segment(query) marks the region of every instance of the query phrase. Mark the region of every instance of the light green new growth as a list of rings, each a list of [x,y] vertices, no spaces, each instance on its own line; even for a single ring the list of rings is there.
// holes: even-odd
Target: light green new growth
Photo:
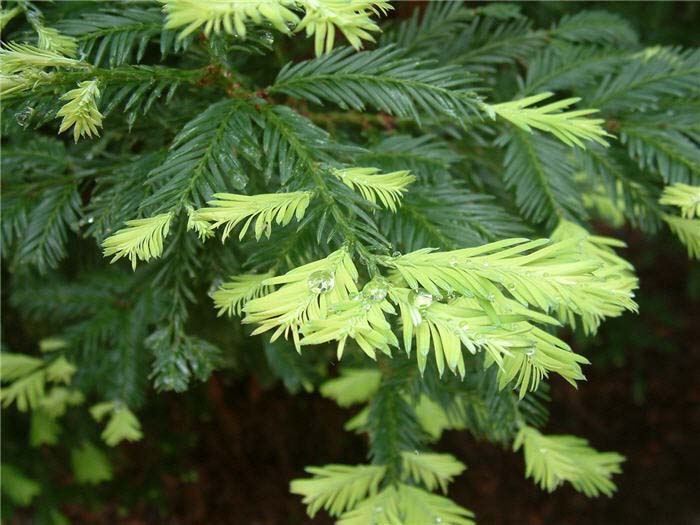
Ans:
[[[57,416],[63,413],[67,405],[82,403],[82,396],[76,397],[75,392],[55,385],[47,395],[45,391],[47,383],[64,384],[69,384],[77,368],[61,356],[49,362],[22,354],[2,353],[0,357],[0,377],[3,383],[10,383],[0,390],[0,398],[2,402],[2,406],[6,408],[16,402],[17,409],[23,412],[40,407]]]
[[[620,276],[617,268],[601,268],[601,261],[578,250],[578,238],[553,243],[547,239],[533,240],[515,238],[499,241],[478,247],[446,252],[436,252],[430,249],[422,249],[400,257],[385,259],[385,265],[395,268],[413,290],[424,288],[432,297],[456,293],[469,297],[473,296],[494,304],[502,303],[508,295],[524,305],[533,306],[545,312],[556,311],[591,319],[619,316],[624,310],[634,310],[633,292],[637,282]]]
[[[404,474],[406,478],[411,478],[414,482],[423,484],[428,490],[433,491],[439,486],[443,493],[447,494],[447,485],[452,482],[454,477],[459,476],[467,467],[450,454],[422,453],[405,451],[401,453],[403,465]]]
[[[582,118],[599,111],[595,109],[585,109],[570,111],[563,111],[580,100],[580,98],[569,98],[538,107],[532,106],[551,97],[554,93],[546,92],[521,99],[493,105],[484,104],[484,108],[493,118],[497,115],[526,131],[531,132],[533,128],[550,133],[569,146],[578,146],[585,149],[584,141],[593,141],[605,146],[609,143],[604,138],[611,136],[600,126],[604,123],[604,119],[598,119]]]
[[[69,57],[75,57],[77,53],[78,43],[76,39],[70,36],[64,35],[54,28],[46,27],[39,16],[30,16],[29,19],[33,27],[37,33],[38,41],[38,47],[47,50]]]
[[[167,15],[166,29],[175,29],[184,27],[179,36],[180,40],[203,26],[205,35],[222,31],[245,38],[247,32],[246,23],[250,22],[259,25],[269,23],[282,33],[289,34],[292,26],[295,32],[305,31],[308,37],[314,36],[316,56],[329,51],[334,46],[336,30],[340,30],[354,48],[360,49],[363,40],[375,42],[370,32],[378,32],[380,29],[370,16],[384,14],[392,8],[388,2],[380,1],[348,0],[212,0],[204,3],[194,0],[159,0],[163,4],[163,10]],[[295,12],[302,9],[306,12],[301,20]]]
[[[664,214],[663,219],[668,225],[670,229],[686,247],[691,258],[700,259],[700,219],[689,219],[668,214]]]
[[[373,368],[365,368],[363,369],[341,369],[339,377],[327,381],[322,384],[320,388],[320,393],[325,397],[335,400],[338,405],[342,407],[347,407],[353,404],[359,403],[367,401],[378,388],[381,380],[381,372]]]
[[[99,135],[98,128],[102,128],[102,120],[103,116],[99,111],[97,103],[100,97],[99,85],[97,80],[80,82],[77,88],[67,92],[60,99],[69,101],[56,113],[56,117],[63,117],[59,130],[59,134],[74,126],[73,133],[75,143],[84,135],[91,137]]]
[[[301,341],[301,345],[320,344],[336,340],[338,344],[336,353],[339,360],[342,358],[347,339],[352,337],[365,354],[376,360],[376,349],[387,355],[391,355],[390,346],[398,347],[398,341],[384,315],[386,313],[395,314],[394,309],[386,299],[388,285],[379,281],[372,281],[365,286],[361,294],[355,295],[345,301],[334,304],[330,307],[330,313],[327,318],[311,319],[302,329],[305,338]]]
[[[638,289],[638,280],[634,273],[634,269],[630,263],[616,254],[613,248],[625,248],[625,243],[613,238],[591,235],[583,228],[569,221],[561,221],[550,237],[556,241],[577,241],[578,252],[598,262],[598,269],[594,270],[594,275],[605,280],[611,290],[615,290],[627,310],[637,311],[636,305],[632,299],[634,297],[633,290]],[[596,332],[604,317],[601,312],[591,311],[585,311],[580,314],[584,331],[591,334]],[[560,304],[556,311],[559,319],[568,323],[574,328],[576,324],[576,319],[573,311]]]
[[[188,231],[193,230],[196,232],[200,240],[204,241],[214,236],[215,233],[211,226],[207,221],[202,219],[198,216],[197,212],[191,205],[186,206],[188,216],[187,229]]]
[[[272,272],[261,274],[245,274],[236,276],[232,276],[230,281],[223,283],[211,296],[214,301],[216,307],[219,309],[218,316],[227,315],[240,315],[245,304],[251,300],[266,295],[272,291],[271,287],[264,284],[264,281],[273,276]]]
[[[141,427],[138,420],[131,410],[120,402],[114,401],[98,403],[89,409],[92,416],[98,423],[102,421],[106,415],[110,415],[106,426],[101,435],[104,441],[111,446],[115,446],[122,441],[139,441],[142,437]]]
[[[392,298],[400,305],[404,339],[404,348],[409,354],[412,338],[416,339],[416,357],[419,370],[424,373],[429,352],[432,347],[438,371],[441,376],[446,365],[452,372],[464,377],[465,371],[464,357],[461,350],[462,345],[473,354],[482,349],[486,351],[486,366],[496,363],[501,389],[514,380],[514,388],[518,389],[522,398],[528,390],[536,390],[541,379],[548,376],[549,372],[556,372],[572,384],[584,378],[579,365],[588,362],[585,358],[572,352],[566,343],[533,325],[529,321],[556,324],[556,320],[548,316],[529,310],[516,301],[505,299],[503,303],[490,303],[467,297],[454,298],[445,303],[426,299],[430,294],[419,295],[406,289],[395,289],[391,290]]]
[[[298,4],[304,7],[306,14],[295,31],[305,30],[308,36],[314,36],[315,52],[317,56],[331,51],[334,45],[336,29],[340,30],[352,46],[356,49],[360,49],[363,41],[375,42],[370,32],[379,32],[380,28],[369,16],[384,14],[393,8],[387,1],[377,1],[355,0],[349,2],[345,0],[298,0]]]
[[[10,42],[0,49],[0,72],[4,75],[13,75],[33,70],[40,70],[49,67],[65,67],[69,68],[84,67],[83,63],[72,58],[68,58],[57,52],[47,49],[41,49],[35,46],[28,44],[19,44]]]
[[[593,498],[601,493],[611,497],[616,488],[610,477],[614,474],[621,472],[620,465],[625,458],[619,454],[612,452],[599,452],[589,446],[586,440],[574,436],[556,435],[547,436],[532,427],[524,426],[519,432],[514,443],[514,451],[524,447],[527,477],[531,477],[544,489],[551,492],[565,481],[571,483],[575,489]]]
[[[342,515],[335,525],[366,525],[370,523],[377,525],[441,524],[446,525],[474,525],[473,513],[466,509],[457,505],[449,499],[441,496],[429,493],[419,488],[400,483],[395,486],[391,485],[373,497],[367,499],[351,511]]]
[[[681,183],[677,183],[665,187],[659,201],[660,204],[678,207],[680,209],[682,217],[688,219],[700,218],[700,186],[693,186]]]
[[[248,302],[244,308],[246,315],[243,323],[255,323],[259,325],[252,334],[262,333],[274,329],[272,341],[284,334],[285,338],[291,334],[297,350],[300,350],[300,329],[311,319],[324,319],[328,314],[330,305],[339,303],[348,299],[351,293],[357,293],[356,281],[358,274],[347,249],[340,249],[325,258],[294,269],[281,276],[270,278],[263,281],[264,286],[283,285],[274,292]]]
[[[244,38],[247,32],[245,23],[249,20],[258,25],[266,21],[270,23],[278,30],[284,33],[290,33],[287,24],[295,24],[299,22],[298,16],[288,8],[296,6],[296,0],[212,0],[205,2],[197,0],[159,0],[163,4],[163,10],[167,15],[167,22],[164,26],[168,29],[175,29],[186,26],[181,32],[179,38],[182,39],[204,25],[204,34],[208,36],[213,32],[218,33],[223,30],[230,34],[236,34]]]
[[[84,399],[84,395],[80,391],[56,386],[42,399],[38,405],[39,411],[42,412],[50,418],[58,418],[65,414],[66,410],[71,406],[77,406],[83,403]]]
[[[333,170],[333,174],[354,190],[358,191],[368,201],[375,203],[379,200],[384,207],[395,212],[401,200],[403,193],[407,191],[408,185],[415,181],[415,177],[405,170],[382,174],[378,168],[372,168],[357,167],[337,170]]]
[[[86,441],[79,447],[74,448],[71,452],[71,465],[77,482],[81,484],[87,484],[94,485],[102,482],[111,480],[113,476],[111,465],[107,456],[101,450],[91,443]]]
[[[124,223],[127,227],[120,230],[105,240],[102,244],[104,256],[113,256],[112,263],[123,257],[129,257],[134,270],[138,260],[148,261],[153,258],[157,258],[163,253],[163,241],[168,234],[171,221],[173,217],[173,213],[165,213],[149,218],[131,220]]]
[[[254,219],[254,233],[257,241],[264,235],[270,237],[273,222],[284,227],[294,219],[299,220],[303,217],[312,196],[313,192],[292,192],[288,193],[258,194],[250,196],[226,193],[220,193],[214,194],[214,200],[208,202],[212,207],[195,210],[195,220],[214,222],[210,227],[215,229],[225,224],[222,237],[222,243],[237,225],[245,221],[239,235],[241,241]]]
[[[19,470],[13,466],[2,462],[0,465],[0,485],[3,496],[7,496],[15,505],[26,506],[30,504],[34,497],[41,493],[41,484],[34,480],[26,476]]]
[[[385,466],[365,465],[350,466],[346,465],[327,465],[323,467],[307,467],[305,471],[314,476],[310,479],[301,479],[293,480],[290,484],[290,492],[304,496],[303,503],[307,505],[307,513],[312,517],[323,507],[331,516],[338,516],[346,510],[353,508],[361,501],[376,494],[380,483],[384,477],[386,470]]]

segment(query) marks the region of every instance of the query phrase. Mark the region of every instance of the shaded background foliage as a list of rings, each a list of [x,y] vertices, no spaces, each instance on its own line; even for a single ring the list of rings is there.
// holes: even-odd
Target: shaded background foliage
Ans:
[[[700,270],[696,262],[689,261],[681,247],[664,234],[646,240],[631,228],[609,233],[628,241],[626,256],[634,265],[640,278],[640,314],[607,321],[594,339],[579,340],[569,334],[575,350],[589,357],[593,364],[587,370],[588,381],[574,391],[553,380],[550,426],[554,433],[584,434],[602,449],[621,451],[628,459],[617,481],[620,490],[614,498],[589,500],[566,486],[548,495],[523,478],[522,457],[475,440],[462,432],[446,432],[437,449],[454,453],[466,462],[470,472],[455,481],[450,492],[455,500],[474,510],[481,523],[505,524],[696,523],[700,518],[700,505],[693,488],[699,476],[700,388],[694,380],[700,370]],[[338,457],[350,462],[363,462],[366,448],[362,437],[341,430],[351,412],[315,394],[306,394],[298,383],[285,385],[299,394],[292,397],[274,378],[259,340],[250,340],[250,347],[236,354],[246,362],[230,371],[217,372],[208,383],[194,386],[186,396],[168,394],[154,395],[141,415],[145,440],[112,451],[115,480],[77,494],[64,467],[68,459],[43,450],[25,461],[41,463],[38,470],[58,488],[44,497],[54,503],[67,502],[62,508],[75,523],[243,523],[254,524],[331,523],[325,515],[309,520],[298,497],[289,494],[287,480],[303,475],[303,466],[331,462]],[[646,44],[699,45],[700,3],[589,2],[585,8],[601,8],[621,14],[637,28]],[[3,268],[2,313],[3,341],[16,352],[33,352],[43,328],[22,322],[6,296],[10,275]],[[26,421],[11,410],[3,413],[2,446],[10,457],[26,443]],[[574,3],[522,3],[523,11],[543,27],[581,7]],[[192,325],[213,326],[223,334],[233,326],[214,322],[214,311],[207,307],[197,313]],[[20,524],[41,517],[41,509],[17,514],[13,520]],[[393,16],[403,17],[413,9],[415,2],[402,2]],[[252,376],[234,370],[256,370]]]

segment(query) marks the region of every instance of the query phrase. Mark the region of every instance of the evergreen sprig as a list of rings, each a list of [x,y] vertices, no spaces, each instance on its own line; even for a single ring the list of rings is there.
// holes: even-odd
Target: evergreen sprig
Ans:
[[[563,323],[592,335],[604,320],[636,309],[634,268],[619,254],[625,243],[596,234],[592,225],[631,226],[654,233],[665,223],[694,257],[700,257],[700,53],[675,47],[644,47],[626,19],[600,11],[582,11],[541,29],[509,3],[468,7],[458,2],[435,2],[381,22],[392,7],[389,2],[330,0],[161,0],[157,6],[83,3],[73,6],[19,2],[0,11],[0,23],[7,37],[0,50],[0,95],[3,105],[2,254],[9,263],[9,300],[24,321],[53,332],[40,342],[41,357],[2,351],[3,405],[28,413],[30,446],[64,446],[61,416],[85,417],[84,399],[95,398],[91,416],[105,425],[101,436],[109,446],[143,437],[138,417],[151,383],[157,391],[183,391],[225,365],[279,379],[292,391],[315,391],[343,406],[363,404],[345,428],[368,434],[370,465],[331,465],[309,468],[310,478],[291,482],[312,515],[324,508],[343,525],[473,524],[473,514],[441,494],[465,468],[460,459],[428,449],[446,429],[470,431],[476,438],[525,449],[526,474],[548,491],[566,481],[588,496],[611,495],[622,457],[593,450],[581,437],[544,435],[537,429],[546,423],[547,378],[554,373],[575,386],[588,362],[555,333]],[[99,449],[82,439],[69,450],[78,483],[100,483],[114,473]],[[24,505],[41,490],[16,467],[3,465],[3,490]],[[206,294],[220,316],[241,316],[244,328],[227,329],[203,313]],[[327,362],[343,359],[331,380]],[[209,241],[220,231],[223,243]]]

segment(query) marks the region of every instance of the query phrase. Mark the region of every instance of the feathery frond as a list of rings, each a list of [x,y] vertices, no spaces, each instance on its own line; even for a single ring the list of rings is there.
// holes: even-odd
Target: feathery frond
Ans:
[[[42,49],[29,44],[19,44],[11,42],[0,48],[0,72],[4,75],[12,75],[26,72],[30,70],[40,70],[45,68],[54,67],[80,68],[85,67],[85,64],[75,59],[64,56],[58,52],[47,49]]]
[[[320,393],[325,397],[333,399],[339,406],[346,407],[359,403],[367,401],[378,388],[381,380],[381,373],[373,368],[353,369],[346,368],[341,370],[339,377],[324,382],[320,388]]]
[[[612,73],[630,55],[626,49],[616,52],[594,46],[567,45],[545,48],[529,60],[526,74],[523,80],[522,94],[532,94],[538,91],[545,90],[550,91],[576,88],[580,90],[589,86],[597,81],[600,76]]]
[[[618,15],[604,11],[589,10],[562,17],[559,21],[550,31],[551,36],[557,39],[578,43],[589,43],[599,45],[633,45],[637,43],[638,37],[630,23]]]
[[[466,469],[465,465],[449,454],[420,453],[410,452],[407,451],[402,453],[403,465],[406,477],[412,478],[414,482],[423,484],[429,491],[433,491],[439,486],[443,493],[447,493],[447,485],[452,482],[454,477],[458,476]]]
[[[138,420],[131,410],[120,402],[111,401],[97,404],[90,408],[90,412],[92,416],[97,422],[101,422],[107,415],[109,418],[107,424],[101,435],[104,441],[110,446],[115,446],[124,440],[129,441],[139,441],[143,436],[140,424]]]
[[[370,32],[377,32],[381,30],[369,16],[384,14],[393,8],[388,1],[366,0],[357,0],[350,2],[343,0],[296,0],[305,8],[305,15],[296,28],[294,32],[305,30],[307,36],[314,36],[314,48],[317,56],[332,51],[334,44],[336,30],[340,30],[347,40],[356,50],[362,48],[362,41],[375,42]]]
[[[438,58],[441,63],[456,63],[477,71],[492,72],[497,65],[513,63],[517,60],[525,60],[545,44],[545,32],[532,29],[530,21],[523,17],[508,17],[504,20],[487,15],[477,17],[451,40],[443,40],[437,50]]]
[[[380,170],[376,168],[364,168],[356,167],[336,170],[332,173],[341,180],[349,187],[361,193],[364,198],[373,203],[379,200],[384,207],[394,212],[400,204],[403,193],[407,191],[407,186],[416,180],[407,170],[380,174]]]
[[[128,63],[133,57],[137,63],[141,61],[154,37],[161,36],[161,53],[165,53],[165,35],[161,35],[163,28],[163,18],[157,9],[128,6],[122,10],[99,6],[98,10],[81,13],[80,18],[70,18],[59,21],[58,28],[67,35],[71,35],[79,44],[81,53],[90,58],[95,67],[106,63],[111,67]]]
[[[69,57],[75,57],[77,53],[77,49],[78,45],[76,40],[71,36],[61,34],[57,29],[45,26],[39,16],[29,16],[30,21],[37,34],[38,41],[37,47]]]
[[[615,484],[610,479],[612,475],[620,472],[620,464],[626,459],[619,454],[611,452],[599,452],[589,446],[586,440],[574,436],[560,435],[544,435],[532,427],[524,426],[520,431],[514,443],[514,451],[524,447],[527,477],[532,477],[541,488],[551,492],[565,481],[571,483],[575,489],[593,498],[601,494],[611,496],[616,489]]]
[[[584,141],[593,141],[603,145],[608,145],[603,137],[610,136],[601,126],[603,119],[596,119],[582,118],[598,111],[594,109],[584,109],[572,111],[562,111],[580,100],[579,98],[572,98],[556,101],[540,107],[531,107],[535,104],[551,97],[552,93],[546,92],[517,100],[493,105],[485,103],[485,109],[490,113],[501,117],[522,129],[531,133],[533,128],[550,133],[569,146],[577,146],[585,148]]]
[[[631,158],[635,159],[642,170],[647,169],[659,173],[666,183],[700,181],[700,147],[680,131],[672,129],[657,127],[650,123],[643,123],[623,122],[620,131],[620,141],[626,145]]]
[[[265,280],[273,276],[272,272],[260,274],[247,274],[232,276],[229,281],[222,283],[218,288],[211,296],[218,310],[218,316],[227,315],[240,315],[246,303],[251,300],[268,294],[273,290],[264,284]]]
[[[248,302],[244,308],[246,315],[244,322],[259,324],[252,334],[262,333],[274,329],[272,341],[282,335],[286,337],[291,333],[296,348],[300,351],[300,328],[311,320],[323,319],[327,317],[330,306],[348,300],[350,294],[358,292],[355,282],[358,276],[357,271],[346,249],[340,249],[325,258],[294,269],[281,276],[269,278],[262,282],[264,286],[282,285],[279,289],[267,295]]]
[[[420,122],[419,112],[430,116],[441,115],[463,122],[477,114],[479,99],[471,88],[474,79],[461,68],[453,66],[427,67],[405,58],[401,49],[387,47],[372,51],[354,53],[352,48],[339,49],[324,56],[282,68],[274,84],[268,89],[272,93],[282,93],[318,104],[328,100],[344,108],[363,110],[367,104],[397,116],[411,118]]]
[[[535,133],[531,135],[519,129],[515,129],[502,137],[498,144],[507,144],[504,160],[505,169],[503,177],[507,187],[515,190],[516,204],[526,218],[538,223],[545,222],[548,226],[552,226],[561,219],[580,219],[586,215],[581,196],[574,182],[575,166],[565,145],[548,137]]]
[[[71,465],[77,482],[81,484],[95,485],[113,478],[112,468],[108,458],[102,451],[90,442],[84,441],[81,446],[74,448],[71,452]]]
[[[100,98],[99,84],[97,80],[92,80],[79,83],[77,88],[65,93],[60,99],[69,101],[56,113],[56,117],[63,117],[59,130],[60,134],[73,126],[73,135],[75,143],[84,135],[90,137],[99,135],[98,128],[102,128],[102,120],[103,116],[99,111],[97,104]]]
[[[213,195],[216,200],[209,201],[210,207],[200,209],[195,211],[197,219],[214,222],[211,227],[215,229],[225,224],[222,236],[222,243],[237,225],[244,222],[238,238],[242,240],[254,220],[254,230],[256,241],[264,235],[269,238],[273,222],[284,227],[294,219],[298,221],[302,219],[313,194],[309,192],[292,192],[290,193],[261,194],[249,196],[224,193],[217,193]]]
[[[102,243],[104,256],[108,257],[113,256],[112,263],[123,257],[129,257],[134,270],[139,259],[147,262],[153,258],[157,258],[163,253],[163,241],[168,234],[173,215],[172,213],[165,213],[153,217],[131,220],[125,223],[126,228],[121,229],[109,237]]]
[[[175,138],[164,162],[149,173],[149,182],[158,188],[157,197],[150,197],[143,206],[158,206],[162,211],[192,203],[198,205],[207,200],[215,192],[230,189],[242,190],[249,180],[244,160],[256,166],[259,152],[253,128],[254,111],[248,102],[236,99],[213,103],[199,115],[187,123]]]
[[[371,465],[359,465],[355,466],[343,465],[327,465],[323,467],[307,467],[305,471],[314,476],[310,479],[297,479],[292,481],[290,485],[290,492],[304,496],[303,503],[307,505],[307,512],[311,518],[322,508],[328,511],[330,515],[337,516],[354,507],[361,501],[376,494],[386,471],[385,466]]]
[[[618,72],[605,77],[597,89],[585,97],[587,104],[607,112],[618,112],[657,108],[662,100],[669,98],[680,98],[697,96],[700,83],[700,50],[690,50],[679,53],[670,48],[648,48],[634,57]]]
[[[410,287],[416,290],[422,288],[433,297],[454,293],[470,297],[474,296],[496,304],[507,294],[519,302],[547,311],[561,308],[573,314],[597,318],[620,315],[626,309],[633,310],[637,307],[632,299],[636,281],[618,277],[619,268],[600,268],[596,259],[581,253],[577,249],[578,238],[552,243],[545,239],[530,241],[523,239],[508,239],[479,247],[445,252],[433,252],[429,249],[418,250],[409,254],[384,260],[384,264],[397,270]]]
[[[301,345],[319,344],[335,340],[338,340],[337,355],[338,360],[342,358],[347,339],[351,337],[370,358],[376,359],[376,349],[387,355],[391,355],[391,346],[398,346],[398,341],[385,317],[385,313],[394,313],[393,309],[386,299],[389,285],[382,279],[375,279],[364,287],[361,294],[355,295],[351,299],[332,305],[328,316],[324,318],[310,321],[302,327],[303,338]]]
[[[700,259],[700,219],[696,218],[692,219],[664,214],[662,218],[666,222],[670,229],[686,247],[688,251],[689,257],[693,258]]]
[[[688,219],[700,218],[700,186],[692,186],[680,183],[676,183],[665,187],[659,200],[660,204],[678,207],[680,209],[682,217]]]
[[[183,27],[179,37],[181,40],[204,25],[204,35],[210,36],[212,32],[217,33],[223,30],[230,34],[236,34],[242,37],[246,36],[246,22],[249,20],[256,24],[260,24],[266,21],[270,23],[278,30],[284,33],[291,32],[286,24],[295,24],[299,22],[299,18],[290,8],[295,6],[297,0],[215,0],[204,5],[194,0],[159,0],[163,5],[163,10],[167,15],[166,29],[177,29]]]
[[[427,492],[419,488],[400,483],[395,487],[390,485],[373,497],[368,498],[354,509],[342,515],[336,525],[360,525],[371,523],[378,525],[397,525],[441,523],[445,525],[474,525],[472,512],[456,504],[447,498]]]

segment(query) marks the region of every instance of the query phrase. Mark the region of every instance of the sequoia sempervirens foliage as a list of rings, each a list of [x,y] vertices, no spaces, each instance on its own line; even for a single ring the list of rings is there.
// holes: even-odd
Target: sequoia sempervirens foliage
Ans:
[[[219,369],[265,368],[292,391],[316,389],[342,406],[363,405],[346,428],[369,435],[367,464],[308,467],[309,477],[290,482],[312,516],[322,508],[343,524],[473,524],[473,513],[448,497],[448,484],[466,468],[458,458],[429,449],[445,429],[459,429],[524,452],[526,475],[548,492],[565,482],[589,496],[612,495],[623,456],[594,449],[584,438],[546,434],[547,377],[555,373],[576,387],[588,362],[557,335],[562,325],[593,335],[605,319],[636,311],[634,269],[620,254],[623,242],[594,233],[591,223],[629,224],[649,234],[668,227],[694,258],[700,257],[700,50],[645,46],[624,19],[604,12],[585,11],[538,29],[513,5],[498,3],[475,7],[455,1],[416,5],[408,18],[396,17],[391,2],[355,0],[161,0],[156,2],[3,2],[0,92],[2,101],[2,248],[12,303],[39,334],[41,354],[2,347],[2,404],[30,414],[30,444],[70,447],[75,483],[98,483],[113,476],[102,446],[60,430],[67,411],[100,427],[107,446],[143,437],[137,413],[156,389],[182,391]],[[40,501],[43,487],[19,454],[3,458],[3,487],[16,505]],[[329,361],[337,360],[339,373],[329,377]]]

